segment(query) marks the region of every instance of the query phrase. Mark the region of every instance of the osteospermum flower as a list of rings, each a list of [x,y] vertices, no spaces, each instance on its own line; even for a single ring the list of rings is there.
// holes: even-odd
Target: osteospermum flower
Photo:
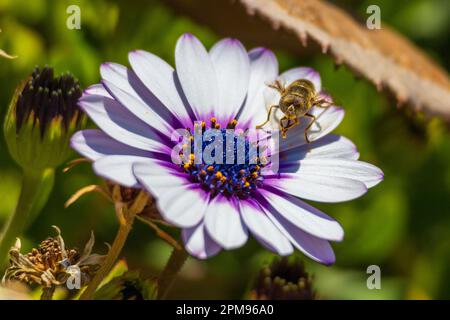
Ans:
[[[359,155],[354,145],[346,138],[329,134],[343,119],[344,111],[334,106],[324,109],[313,108],[311,112],[317,116],[317,125],[308,132],[310,144],[306,143],[303,132],[307,123],[290,130],[286,139],[281,139],[277,149],[269,150],[269,154],[280,159],[279,170],[275,173],[269,169],[271,164],[264,161],[254,163],[247,157],[244,163],[208,163],[189,154],[190,162],[179,164],[172,162],[171,155],[173,148],[178,142],[170,139],[175,129],[185,128],[192,132],[198,129],[218,128],[225,136],[225,129],[252,129],[265,120],[268,107],[279,99],[279,94],[266,85],[278,79],[286,85],[299,78],[309,79],[314,85],[317,92],[321,92],[321,79],[317,72],[309,68],[291,69],[279,75],[277,59],[272,52],[264,48],[257,48],[247,52],[239,41],[230,38],[220,41],[208,52],[196,37],[186,33],[178,41],[175,52],[176,70],[153,54],[140,50],[129,53],[130,68],[114,63],[105,63],[101,67],[102,82],[87,89],[78,104],[101,130],[86,130],[76,133],[72,139],[72,146],[80,153],[94,162],[93,167],[97,174],[127,187],[144,188],[155,197],[162,217],[170,223],[182,228],[182,235],[187,251],[198,258],[206,258],[214,255],[223,249],[233,249],[245,245],[250,233],[265,247],[281,255],[289,255],[296,248],[312,259],[325,264],[333,264],[336,258],[328,241],[342,241],[344,233],[338,222],[300,199],[324,202],[341,202],[359,197],[382,179],[382,172],[372,165],[357,160]],[[255,141],[246,136],[244,146],[246,151]],[[269,149],[278,144],[269,142]],[[238,139],[239,133],[231,139]]]

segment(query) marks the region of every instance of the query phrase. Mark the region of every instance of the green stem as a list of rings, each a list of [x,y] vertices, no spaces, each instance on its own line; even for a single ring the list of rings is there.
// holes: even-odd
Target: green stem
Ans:
[[[165,298],[170,290],[175,280],[177,275],[181,269],[187,259],[189,255],[185,249],[180,249],[174,248],[168,262],[167,262],[166,266],[162,272],[159,277],[158,284],[158,292],[157,299],[161,300]]]
[[[80,297],[80,300],[92,300],[96,290],[103,280],[108,274],[114,265],[123,247],[132,228],[134,220],[134,214],[125,224],[121,224],[115,238],[110,250],[109,251],[99,270],[97,272],[94,277]]]
[[[109,273],[113,267],[118,257],[124,246],[128,236],[131,230],[137,214],[140,214],[148,202],[149,196],[145,191],[141,190],[131,206],[125,205],[120,201],[115,202],[116,214],[124,219],[119,219],[120,226],[113,243],[99,270],[97,272],[94,277],[80,297],[79,300],[89,300],[93,299],[96,290],[104,279]],[[120,192],[120,188],[117,184],[114,188],[113,194]]]
[[[31,212],[36,202],[40,187],[45,175],[45,171],[39,172],[24,171],[21,192],[14,212],[10,217],[4,228],[3,232],[0,239],[0,269],[3,269],[5,264],[8,253],[16,238],[20,237],[26,226]]]

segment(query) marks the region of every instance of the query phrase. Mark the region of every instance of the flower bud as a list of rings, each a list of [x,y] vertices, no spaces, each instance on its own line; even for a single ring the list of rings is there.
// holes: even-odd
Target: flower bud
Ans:
[[[313,289],[311,277],[305,270],[304,264],[298,259],[290,260],[287,258],[276,258],[270,265],[263,267],[260,271],[255,283],[254,288],[251,294],[252,298],[258,300],[313,300],[317,298],[314,290]]]
[[[81,91],[78,81],[68,73],[54,78],[53,68],[45,67],[41,69],[36,67],[28,79],[19,84],[15,92],[8,110],[4,125],[4,133],[11,156],[25,170],[39,171],[48,168],[54,168],[66,160],[70,153],[69,140],[72,134],[85,123],[85,118],[76,104],[81,95]]]

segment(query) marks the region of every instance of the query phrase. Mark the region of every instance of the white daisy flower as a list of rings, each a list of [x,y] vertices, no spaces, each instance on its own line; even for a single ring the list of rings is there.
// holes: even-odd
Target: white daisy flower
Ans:
[[[131,69],[115,63],[106,63],[101,66],[102,83],[89,87],[79,101],[80,106],[101,130],[82,130],[73,136],[72,145],[79,153],[93,161],[93,168],[98,175],[127,187],[145,188],[156,198],[159,211],[166,221],[181,228],[186,249],[192,255],[202,259],[215,255],[223,249],[234,249],[245,245],[250,233],[265,247],[280,255],[289,255],[296,248],[312,259],[324,264],[335,263],[335,256],[329,242],[343,240],[344,231],[338,222],[300,199],[322,202],[340,202],[358,198],[382,180],[383,174],[377,167],[357,160],[359,155],[353,143],[344,137],[329,134],[343,119],[344,111],[335,105],[325,109],[314,108],[310,111],[317,117],[317,127],[310,131],[308,137],[311,143],[306,143],[303,133],[307,123],[303,123],[289,131],[286,139],[280,139],[279,150],[271,150],[280,160],[278,173],[273,173],[265,163],[251,164],[247,161],[243,164],[208,164],[203,161],[181,164],[172,163],[171,153],[177,142],[170,139],[175,129],[184,128],[194,131],[194,122],[201,121],[203,128],[230,128],[243,129],[254,128],[267,118],[267,106],[278,102],[279,94],[266,85],[278,79],[286,85],[299,78],[310,79],[318,93],[321,89],[320,74],[309,68],[291,69],[279,75],[277,59],[271,51],[264,48],[257,48],[247,52],[239,41],[232,39],[221,40],[208,52],[198,39],[186,33],[177,42],[175,53],[176,69],[153,54],[143,51],[134,51],[129,54]],[[246,138],[245,145],[247,151],[252,141]]]

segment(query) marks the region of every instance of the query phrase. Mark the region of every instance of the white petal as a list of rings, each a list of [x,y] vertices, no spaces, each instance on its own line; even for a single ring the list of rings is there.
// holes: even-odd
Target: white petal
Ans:
[[[146,87],[160,100],[165,107],[169,109],[171,113],[177,117],[186,127],[192,125],[189,114],[183,101],[180,93],[175,80],[176,76],[175,71],[169,64],[155,55],[145,51],[139,50],[129,53],[129,60],[133,70]]]
[[[218,84],[216,74],[212,62],[208,53],[199,40],[191,34],[184,34],[177,42],[175,53],[176,71],[185,95],[191,106],[198,120],[210,120],[205,118],[211,116],[211,112],[218,106]]]
[[[112,99],[112,97],[102,84],[94,84],[85,89],[83,93],[85,94],[89,94],[100,95]]]
[[[284,194],[283,197],[272,192],[261,191],[262,195],[275,210],[287,220],[304,231],[316,237],[333,241],[341,241],[344,235],[344,231],[340,224],[332,218],[317,209],[294,197]]]
[[[194,189],[189,185],[184,185],[171,188],[166,192],[160,195],[157,201],[157,205],[162,216],[166,221],[176,226],[184,228],[196,226],[203,218],[209,201],[209,195],[199,188]]]
[[[238,204],[220,195],[219,195],[212,199],[206,211],[205,217],[204,219],[206,228],[211,237],[221,246],[226,249],[234,249],[242,246],[247,241],[248,235],[247,229],[242,222],[238,208]]]
[[[266,215],[260,207],[259,204],[252,200],[240,201],[240,210],[243,220],[248,228],[257,239],[260,242],[270,250],[276,253],[284,256],[289,255],[293,252],[293,248],[289,241],[275,226]]]
[[[120,142],[139,149],[165,153],[171,153],[171,148],[165,143],[161,142],[161,137],[156,134],[154,130],[131,113],[115,100],[99,95],[83,95],[79,101],[79,105],[96,124],[101,129],[112,138]]]
[[[293,163],[289,168],[289,164],[286,169],[282,169],[281,171],[293,173],[293,175],[312,175],[333,177],[342,178],[346,178],[362,182],[369,188],[371,188],[383,180],[383,172],[375,166],[365,162],[345,159],[305,159],[298,162]]]
[[[290,149],[284,150],[280,153],[280,161],[284,162],[291,161],[296,161],[304,159],[320,159],[341,158],[345,159],[356,160],[359,158],[359,154],[355,145],[348,139],[342,136],[329,134],[324,137],[309,144],[304,144],[300,146],[292,148],[288,145],[283,145]]]
[[[117,183],[126,187],[139,187],[140,185],[133,173],[132,167],[136,163],[141,163],[145,166],[152,165],[148,158],[134,156],[112,155],[110,156],[105,156],[94,162],[93,168],[96,174],[106,179],[111,180]]]
[[[203,222],[196,226],[191,228],[183,229],[182,234],[182,238],[185,244],[186,250],[192,255],[200,259],[205,259],[209,257],[213,256],[220,252],[221,248],[208,234],[205,229]]]
[[[279,76],[279,78],[285,86],[289,85],[294,81],[300,79],[306,79],[311,81],[314,85],[316,91],[318,94],[321,90],[321,81],[320,74],[315,70],[311,68],[305,67],[297,67],[299,68],[294,68],[286,71]]]
[[[361,196],[367,192],[367,188],[364,183],[359,181],[340,177],[323,176],[312,174],[307,174],[300,172],[295,174],[289,173],[281,173],[270,178],[265,178],[268,184],[280,190],[300,198],[320,202],[329,202],[331,203],[347,201],[355,199]]]
[[[272,51],[264,48],[255,48],[248,53],[250,61],[250,75],[247,99],[239,117],[240,122],[248,122],[250,127],[254,127],[264,122],[267,116],[267,108],[264,96],[264,90],[268,89],[267,84],[272,83],[278,75],[278,62]]]
[[[318,262],[329,266],[335,262],[335,256],[333,250],[328,241],[313,236],[303,231],[292,224],[284,218],[277,212],[271,212],[266,209],[266,213],[276,227],[280,229],[296,248],[303,252],[308,257]]]
[[[208,203],[208,196],[202,189],[192,189],[192,185],[188,183],[186,175],[178,172],[171,164],[157,160],[152,160],[143,164],[138,164],[133,167],[133,171],[138,180],[144,188],[157,198],[157,204],[159,211],[165,220],[168,222],[181,227],[191,227],[196,225],[203,218],[206,207]]]
[[[107,91],[126,108],[144,122],[155,128],[166,135],[170,136],[174,128],[179,128],[177,120],[174,116],[144,85],[133,71],[119,64],[113,63],[105,63],[101,65],[100,71],[102,78],[102,83]]]
[[[119,142],[111,138],[103,132],[99,130],[83,130],[75,133],[71,138],[71,145],[75,150],[88,159],[95,161],[102,157],[109,155],[128,155],[146,157],[150,157],[152,152],[148,152],[134,148]]]
[[[216,117],[226,122],[236,117],[237,114],[242,105],[247,94],[247,90],[249,85],[249,75],[250,73],[249,58],[245,49],[239,41],[234,39],[224,39],[215,44],[210,51],[210,56],[215,70],[218,83],[218,104],[215,113]]]
[[[148,163],[144,164],[137,164],[133,168],[134,175],[145,188],[157,198],[159,198],[166,193],[170,192],[173,188],[190,185],[189,181],[187,180],[188,176],[184,173],[180,172],[176,165],[168,162],[152,159],[150,166]]]

